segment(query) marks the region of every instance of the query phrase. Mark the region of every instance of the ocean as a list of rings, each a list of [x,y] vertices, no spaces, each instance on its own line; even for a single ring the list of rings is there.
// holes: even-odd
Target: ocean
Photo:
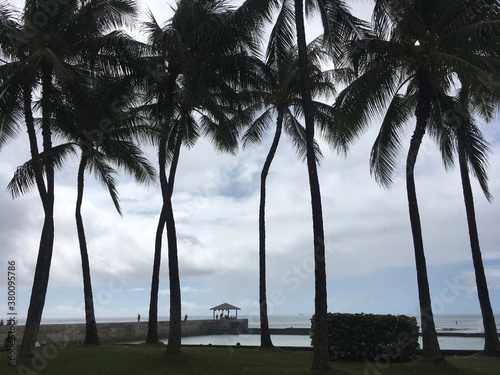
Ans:
[[[480,315],[435,315],[436,332],[451,333],[483,333],[482,319]],[[260,345],[260,335],[221,335],[186,337],[182,338],[182,344],[191,345],[235,345],[239,342],[242,345]],[[458,350],[479,350],[483,349],[484,343],[484,339],[480,337],[445,337],[438,337],[441,349]],[[310,328],[310,315],[269,315],[269,322],[270,328]],[[275,346],[281,346],[309,347],[312,343],[308,335],[272,335],[272,340]],[[69,324],[84,323],[84,318],[79,319],[43,319],[41,324]],[[248,319],[249,328],[260,328],[259,316],[251,316],[239,315],[238,317],[244,319]],[[136,317],[118,317],[116,318],[104,318],[98,319],[98,322],[127,322],[136,321]],[[208,319],[212,319],[211,315],[203,316],[189,316],[189,320]],[[500,315],[495,315],[497,329],[500,333]],[[168,320],[168,317],[159,317],[159,320]],[[21,319],[18,324],[25,324]]]
[[[451,333],[483,333],[482,319],[480,315],[435,315],[436,332]],[[188,337],[182,338],[182,344],[191,345],[234,345],[239,342],[242,345],[260,345],[260,335],[214,335],[208,336]],[[482,350],[484,346],[484,339],[480,337],[460,337],[440,336],[438,339],[441,349],[452,350]],[[269,320],[270,328],[310,328],[310,316],[302,315],[280,315],[276,316],[270,315]],[[275,346],[285,346],[308,347],[312,344],[309,336],[297,335],[270,335]],[[249,320],[249,328],[260,328],[259,316],[240,316]],[[500,315],[495,315],[497,325],[497,329],[500,333]]]

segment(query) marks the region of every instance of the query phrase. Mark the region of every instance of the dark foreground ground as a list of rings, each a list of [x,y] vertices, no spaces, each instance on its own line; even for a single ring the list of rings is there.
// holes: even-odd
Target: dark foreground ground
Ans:
[[[430,363],[418,359],[412,362],[403,363],[383,362],[364,363],[344,362],[331,362],[329,372],[310,371],[312,360],[312,350],[298,350],[222,347],[198,346],[183,346],[181,355],[165,356],[165,345],[126,345],[108,344],[97,346],[74,346],[68,347],[46,346],[37,349],[37,355],[32,359],[18,363],[17,367],[9,366],[8,352],[1,352],[0,363],[0,374],[39,374],[62,375],[112,374],[121,375],[134,374],[163,375],[167,374],[184,375],[207,374],[318,374],[323,373],[345,375],[400,375],[404,374],[421,375],[500,375],[500,358],[484,357],[478,354],[467,356],[448,356],[445,361]]]

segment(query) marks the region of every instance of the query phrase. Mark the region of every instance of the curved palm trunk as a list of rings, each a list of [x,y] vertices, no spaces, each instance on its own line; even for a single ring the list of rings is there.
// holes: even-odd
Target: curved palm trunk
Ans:
[[[149,315],[146,343],[151,344],[159,343],[158,330],[158,303],[159,281],[161,258],[161,252],[163,231],[166,221],[166,210],[164,205],[162,205],[162,209],[160,215],[157,228],[155,242],[155,248],[152,279],[150,300]]]
[[[168,180],[166,174],[166,150],[168,138],[168,129],[167,124],[171,117],[175,86],[175,82],[178,75],[173,71],[166,83],[165,96],[163,105],[166,109],[163,118],[163,132],[159,142],[158,151],[159,177],[163,203],[158,223],[155,240],[155,248],[153,266],[149,311],[148,328],[146,342],[152,344],[159,342],[158,333],[158,302],[159,280],[161,261],[162,240],[163,230],[166,224],[167,210],[165,203],[168,198]],[[163,98],[160,95],[160,102]]]
[[[30,147],[35,170],[35,177],[45,216],[42,230],[29,307],[19,357],[22,358],[33,357],[35,352],[35,345],[41,320],[48,284],[53,247],[54,235],[54,169],[52,155],[52,147],[50,123],[51,111],[50,97],[51,93],[51,70],[45,69],[42,75],[42,132],[43,148],[46,159],[41,162],[36,143],[36,137],[31,109],[31,88],[28,84],[24,94],[24,109],[27,128],[30,141]],[[43,178],[42,162],[45,167],[46,187]]]
[[[177,248],[175,224],[171,199],[175,177],[182,141],[182,136],[177,140],[168,180],[165,173],[160,171],[160,181],[165,181],[166,186],[164,195],[168,196],[167,201],[163,203],[157,228],[155,242],[155,249],[152,280],[149,315],[148,330],[146,342],[153,344],[159,342],[157,324],[158,320],[157,318],[160,264],[161,262],[161,251],[163,230],[166,225],[167,229],[169,268],[169,278],[172,278],[171,262],[172,264],[171,256],[175,257],[174,263],[178,263],[177,258]],[[177,282],[178,286],[178,294],[179,314],[179,348],[180,346],[180,326],[181,322],[180,299],[180,282]],[[160,149],[166,150],[167,138],[165,135],[160,142]],[[178,266],[172,271],[177,274],[176,278],[179,279]],[[160,157],[166,159],[166,154],[159,152]],[[171,312],[169,330],[172,325],[172,310]],[[170,295],[172,296],[172,281],[170,281]],[[162,164],[164,172],[166,161]],[[171,298],[171,311],[172,309],[172,297]],[[169,342],[171,335],[169,331]],[[175,249],[171,253],[171,248]]]
[[[282,111],[278,111],[278,115],[275,135],[270,149],[265,161],[261,174],[260,200],[259,213],[259,293],[260,315],[260,326],[261,330],[260,337],[262,347],[274,347],[270,336],[267,307],[266,286],[266,240],[265,217],[266,191],[266,181],[268,173],[276,152],[282,131],[283,117]]]
[[[485,338],[484,353],[488,355],[500,355],[500,344],[494,315],[491,306],[488,289],[482,258],[480,247],[476,221],[474,203],[468,168],[464,150],[459,141],[458,149],[461,178],[469,232],[472,255],[479,301],[482,315]]]
[[[422,329],[423,351],[423,355],[429,358],[438,359],[443,358],[440,349],[437,337],[433,315],[431,301],[424,250],[419,212],[417,200],[414,176],[414,169],[421,143],[426,130],[427,121],[430,115],[431,103],[431,89],[426,77],[422,75],[419,84],[419,100],[415,112],[417,120],[416,127],[412,136],[408,153],[406,165],[406,181],[410,220],[413,239],[417,276]]]
[[[310,86],[310,79],[309,70],[307,62],[307,50],[302,0],[295,0],[295,18],[299,57],[300,85],[303,103],[306,129],[307,162],[311,199],[313,225],[314,245],[315,280],[315,332],[312,339],[313,343],[313,369],[328,369],[328,364],[327,304],[326,269],[324,235],[320,188],[317,172],[316,160],[314,150],[314,120],[312,108],[312,100]]]
[[[44,222],[39,246],[39,250],[33,283],[29,307],[19,357],[24,358],[34,357],[35,352],[35,343],[36,343],[44,305],[48,282],[52,255],[54,232],[53,210],[46,210]]]
[[[175,147],[171,164],[167,189],[167,193],[168,197],[164,197],[164,203],[166,210],[166,222],[168,249],[169,275],[170,289],[170,316],[168,340],[166,354],[173,354],[181,352],[181,296],[177,245],[175,221],[171,197],[173,192],[175,175],[180,153],[184,133],[182,126],[177,136]]]
[[[171,199],[173,191],[176,170],[178,163],[182,141],[183,133],[181,129],[177,139],[168,179],[167,181],[165,171],[165,161],[160,169],[160,181],[162,181],[162,190],[163,204],[157,229],[151,295],[147,342],[152,343],[159,342],[157,330],[157,312],[159,281],[159,276],[161,256],[161,239],[163,232],[163,227],[166,226],[167,232],[169,272],[170,294],[170,314],[167,353],[171,354],[180,352],[181,348],[181,298],[176,235],[175,221]],[[160,142],[160,146],[159,159],[166,161],[166,157],[165,153],[167,140],[167,136],[163,136]]]
[[[85,314],[86,324],[86,329],[85,344],[90,344],[99,345],[99,339],[95,317],[91,279],[88,252],[81,210],[83,200],[84,184],[84,174],[88,158],[82,154],[78,174],[77,199],[75,213],[76,222],[82,265],[82,269],[84,289]]]

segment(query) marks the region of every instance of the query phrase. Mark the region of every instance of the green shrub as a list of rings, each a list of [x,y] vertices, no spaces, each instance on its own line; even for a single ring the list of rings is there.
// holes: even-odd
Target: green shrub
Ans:
[[[419,348],[418,338],[419,332],[416,318],[400,315],[348,314],[328,313],[328,340],[330,359],[335,360],[358,361],[371,361],[378,360],[402,362],[410,360]],[[311,335],[314,335],[314,315],[311,320],[312,324]]]

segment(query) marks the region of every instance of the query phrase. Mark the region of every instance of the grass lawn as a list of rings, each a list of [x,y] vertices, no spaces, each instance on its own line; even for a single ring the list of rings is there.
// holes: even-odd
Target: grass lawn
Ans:
[[[440,363],[428,363],[420,361],[405,363],[370,364],[349,362],[330,362],[330,371],[324,372],[311,371],[312,351],[288,351],[280,349],[213,347],[206,346],[195,347],[183,346],[181,355],[165,356],[165,345],[115,345],[60,347],[42,347],[37,350],[37,356],[33,359],[22,363],[16,369],[8,365],[7,352],[1,356],[0,373],[7,375],[14,374],[87,375],[112,374],[121,375],[134,374],[161,375],[173,374],[178,375],[219,374],[316,374],[323,373],[345,375],[400,375],[404,374],[421,375],[480,375],[500,375],[500,358],[488,358],[477,355],[466,357],[448,357]]]

